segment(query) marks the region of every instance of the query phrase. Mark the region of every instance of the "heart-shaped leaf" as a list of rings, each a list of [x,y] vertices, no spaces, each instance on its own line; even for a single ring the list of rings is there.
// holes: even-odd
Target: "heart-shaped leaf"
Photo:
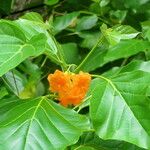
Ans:
[[[150,111],[150,101],[147,95],[147,91],[149,87],[150,79],[150,73],[145,72],[141,71],[136,71],[134,72],[128,72],[120,74],[110,80],[100,76],[98,76],[102,79],[95,79],[92,84],[91,89],[92,99],[91,97],[90,114],[92,119],[93,125],[97,133],[101,138],[106,139],[114,139],[126,141],[134,144],[138,146],[143,148],[150,149],[150,116],[148,115]]]
[[[26,150],[33,149],[39,150],[43,149],[46,150],[53,149],[51,150],[59,149],[59,150],[63,149],[69,145],[74,144],[85,129],[86,131],[89,127],[89,122],[87,118],[83,116],[79,115],[74,111],[63,107],[44,97],[39,98],[25,100],[21,100],[14,98],[0,100],[0,149],[6,150],[11,149],[22,149]]]

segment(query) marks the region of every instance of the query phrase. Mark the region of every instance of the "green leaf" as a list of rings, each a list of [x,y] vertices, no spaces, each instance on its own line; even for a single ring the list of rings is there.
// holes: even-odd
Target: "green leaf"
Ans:
[[[63,30],[69,26],[73,24],[71,23],[74,23],[74,20],[75,22],[80,13],[78,12],[71,12],[73,13],[69,13],[62,16],[56,17],[56,18],[53,23],[54,28],[56,33],[57,33]]]
[[[108,46],[105,39],[102,39],[102,41],[100,47],[93,49],[85,60],[84,59],[81,66],[80,64],[80,70],[87,71],[87,72],[92,71],[97,68],[100,67],[101,67],[107,63],[121,58],[127,58],[138,53],[142,51],[145,51],[150,49],[150,43],[147,41],[131,39],[132,40],[123,40],[121,41],[117,44],[109,48],[106,46]],[[92,60],[92,64],[91,62]]]
[[[82,145],[80,146],[75,148],[75,150],[96,150],[96,149],[90,146],[86,146]],[[104,148],[103,150],[105,150]]]
[[[67,146],[75,143],[84,130],[87,130],[89,127],[89,122],[87,118],[83,116],[79,115],[74,111],[63,107],[44,97],[40,98],[23,100],[19,100],[15,98],[6,99],[0,100],[0,148],[4,150],[11,149],[22,149],[26,150],[30,149],[34,149],[38,150],[45,149],[61,150],[67,147]]]
[[[19,96],[19,92],[20,94],[21,90],[22,92],[27,82],[27,80],[24,75],[20,74],[18,71],[13,69],[13,70],[8,72],[3,76],[3,80],[5,84],[10,90],[12,92],[16,95]]]
[[[65,43],[67,44],[62,44],[63,51],[64,53],[64,57],[65,61],[69,64],[77,64],[79,61],[79,55],[78,51],[77,44],[73,43]]]
[[[0,86],[0,99],[1,99],[7,95],[8,95],[8,91],[7,90],[4,86]]]
[[[110,0],[101,0],[100,2],[100,6],[103,7],[104,7],[109,4]]]
[[[0,21],[0,69],[0,76],[1,76],[10,70],[15,67],[27,58],[31,56],[37,56],[43,53],[45,49],[46,38],[44,34],[40,34],[33,36],[30,40],[26,40],[25,36],[24,35],[21,30],[10,22],[6,21]]]
[[[116,10],[111,10],[110,13],[110,17],[113,23],[116,23],[114,24],[119,23],[120,24],[121,23],[125,20],[127,13],[127,11],[125,10],[118,10],[114,11]]]
[[[29,20],[31,21],[34,21],[42,23],[44,23],[42,16],[38,13],[34,12],[31,12],[27,13],[20,18],[24,19]]]
[[[96,48],[88,58],[84,64],[80,69],[81,70],[88,72],[94,70],[104,64],[104,58],[106,54],[106,52],[107,52],[105,48]]]
[[[43,22],[42,21],[42,20],[37,19],[37,21],[32,19],[31,20],[31,16],[33,16],[33,15],[29,13],[29,14],[26,15],[19,19],[14,21],[14,22],[16,25],[17,26],[21,29],[24,34],[25,34],[26,38],[30,39],[31,37],[37,34],[42,33],[46,33],[46,31],[49,27],[48,25]],[[39,19],[39,16],[35,17],[37,18],[38,17]]]
[[[144,38],[148,39],[150,42],[150,21],[146,21],[141,23],[143,32]]]
[[[140,32],[136,31],[135,29],[130,26],[126,25],[119,25],[112,27],[114,28],[108,28],[107,30],[107,27],[102,27],[104,26],[103,24],[101,28],[103,35],[104,33],[105,38],[107,39],[111,46],[114,45],[118,44],[122,39],[132,39],[136,37]]]
[[[33,21],[26,19],[18,19],[20,20],[16,20],[15,23],[23,32],[27,38],[28,39],[29,39],[34,36],[40,33],[42,33],[47,37],[46,46],[44,53],[54,62],[60,65],[65,64],[64,59],[63,61],[63,56],[62,51],[59,44],[58,43],[53,36],[51,32],[50,34],[49,27],[49,25],[48,25],[43,22],[44,23],[37,21]],[[37,43],[38,45],[38,42]]]
[[[79,34],[79,37],[83,38],[83,41],[81,43],[81,47],[85,48],[89,48],[90,50],[95,44],[97,40],[98,42],[99,37],[100,39],[100,35],[99,31],[97,32],[85,32],[85,33],[83,32],[79,32],[78,36]]]
[[[80,19],[79,20],[77,23],[76,31],[77,29],[77,31],[86,30],[93,28],[96,24],[98,20],[98,19],[97,15],[93,15],[89,16],[85,16]]]
[[[29,16],[27,20],[27,17],[25,16],[26,19],[19,19],[15,21],[15,23],[22,31],[25,35],[27,39],[29,39],[38,34],[41,33],[45,34],[45,35],[47,38],[47,45],[46,45],[48,49],[50,49],[51,52],[55,54],[57,53],[58,49],[52,35],[47,32],[47,31],[49,28],[49,26],[43,22],[40,21],[40,23],[37,19],[37,21],[33,20],[31,21]]]
[[[83,145],[83,147],[84,149],[84,145],[86,147],[92,148],[94,150],[117,150],[117,149],[121,143],[120,141],[108,140],[103,140],[96,135],[95,132],[85,132],[81,137],[79,141],[76,145],[76,149],[79,149],[77,148],[81,149]]]
[[[130,8],[135,9],[139,8],[140,6],[141,5],[147,2],[149,0],[135,0],[129,1],[131,0],[125,0],[125,3],[124,4],[126,8]]]
[[[120,67],[114,67],[110,70],[104,73],[103,75],[108,77],[112,76],[116,76],[118,74],[128,72],[136,71],[138,70],[146,72],[150,72],[150,61],[132,60],[134,61],[132,61],[128,64],[126,66]]]
[[[143,51],[150,49],[150,43],[146,41],[131,39],[133,40],[127,40],[119,41],[121,42],[116,45],[108,49],[108,51],[104,59],[106,63],[107,62],[115,60],[122,58],[127,58],[140,52]]]
[[[133,61],[127,65],[123,67],[120,69],[119,68],[119,73],[129,72],[137,70],[140,70],[146,72],[150,72],[150,61],[143,61],[139,60],[135,60]]]
[[[130,72],[120,74],[116,76],[111,79],[107,79],[103,77],[99,76],[100,77],[94,80],[91,86],[91,93],[92,95],[90,107],[90,115],[92,120],[93,126],[99,136],[104,139],[111,139],[122,140],[136,145],[143,148],[150,149],[150,119],[149,115],[147,115],[150,111],[150,100],[146,94],[149,87],[150,78],[150,74],[142,71],[136,71]]]
[[[105,61],[104,60],[104,56],[105,56],[107,52],[108,46],[107,42],[103,36],[100,36],[100,37],[96,42],[92,49],[91,50],[87,55],[82,61],[76,69],[75,72],[79,72],[81,70],[88,72],[93,70],[97,68],[98,67],[100,67],[100,65],[103,65]]]
[[[47,5],[53,5],[59,2],[59,0],[46,0],[43,2]]]

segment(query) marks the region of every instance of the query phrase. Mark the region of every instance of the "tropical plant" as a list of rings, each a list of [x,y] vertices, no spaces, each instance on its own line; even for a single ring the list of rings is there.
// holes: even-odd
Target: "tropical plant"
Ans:
[[[48,13],[46,18],[35,12],[31,12],[27,13],[15,20],[1,19],[0,22],[0,149],[5,150],[13,149],[24,150],[56,150],[61,150],[65,149],[72,150],[136,150],[150,149],[150,119],[149,115],[150,109],[150,23],[150,15],[149,8],[150,4],[148,0],[140,0],[126,1],[122,2],[117,0],[100,0],[86,1],[78,0],[60,1],[56,0],[50,1],[44,1],[47,6]]]

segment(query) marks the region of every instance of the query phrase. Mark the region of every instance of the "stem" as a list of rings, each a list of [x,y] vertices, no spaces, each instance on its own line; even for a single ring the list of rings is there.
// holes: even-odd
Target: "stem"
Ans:
[[[87,97],[86,97],[84,101],[78,105],[73,108],[74,111],[77,107],[78,108],[80,109],[77,110],[78,113],[81,109],[79,108],[81,105],[83,105],[83,103],[84,103],[93,96],[91,95]]]
[[[48,49],[46,52],[45,50],[45,55],[51,60],[53,61],[51,62],[54,62],[59,65],[61,66],[62,70],[67,70],[67,64],[63,62],[65,61],[63,61],[58,57],[60,56],[55,55],[50,52],[49,51]]]
[[[58,56],[62,63],[62,65],[61,66],[63,71],[66,71],[67,69],[67,65],[64,59],[64,56],[63,51],[61,45],[60,46],[58,42],[57,46],[58,44],[58,55],[60,56]]]
[[[91,76],[93,77],[100,78],[108,82],[117,93],[119,93],[119,92],[111,80],[105,77],[100,75],[96,75],[92,74]]]
[[[41,65],[40,68],[42,68],[45,64],[48,57],[46,56]]]
[[[99,75],[91,74],[91,76],[96,78],[100,78],[108,82],[111,82],[111,80],[103,76]]]
[[[100,43],[102,43],[103,39],[103,36],[101,36],[97,42],[93,47],[91,50],[80,64],[75,70],[74,72],[76,72],[76,73],[80,71],[80,70],[84,65],[88,59],[93,53],[96,48],[97,48]]]

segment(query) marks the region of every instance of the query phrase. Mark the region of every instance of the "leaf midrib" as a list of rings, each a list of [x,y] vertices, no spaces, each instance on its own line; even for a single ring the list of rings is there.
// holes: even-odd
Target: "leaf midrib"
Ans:
[[[25,140],[24,144],[23,149],[26,150],[26,146],[28,138],[30,132],[30,128],[35,117],[36,113],[38,110],[44,99],[44,97],[42,97],[37,106],[36,108],[35,106],[35,111],[34,111],[32,116],[30,120],[29,126],[28,126],[25,138]]]
[[[146,131],[145,129],[136,117],[134,113],[131,109],[127,103],[125,99],[119,91],[113,82],[109,79],[106,81],[111,85],[114,90],[114,92],[115,90],[117,94],[118,92],[118,94],[121,98],[122,99],[123,99],[125,103],[128,107],[130,111],[131,112],[132,112],[133,117],[134,115],[134,119],[136,119],[137,123],[138,121],[139,127],[140,125],[147,135],[148,134],[150,136]]]
[[[21,51],[24,47],[28,45],[28,46],[32,46],[30,44],[26,44],[22,46],[21,46],[17,52],[15,53],[13,54],[15,55],[13,55],[8,59],[1,64],[0,63],[0,67],[1,67],[9,61],[14,58],[17,54],[21,53]]]

